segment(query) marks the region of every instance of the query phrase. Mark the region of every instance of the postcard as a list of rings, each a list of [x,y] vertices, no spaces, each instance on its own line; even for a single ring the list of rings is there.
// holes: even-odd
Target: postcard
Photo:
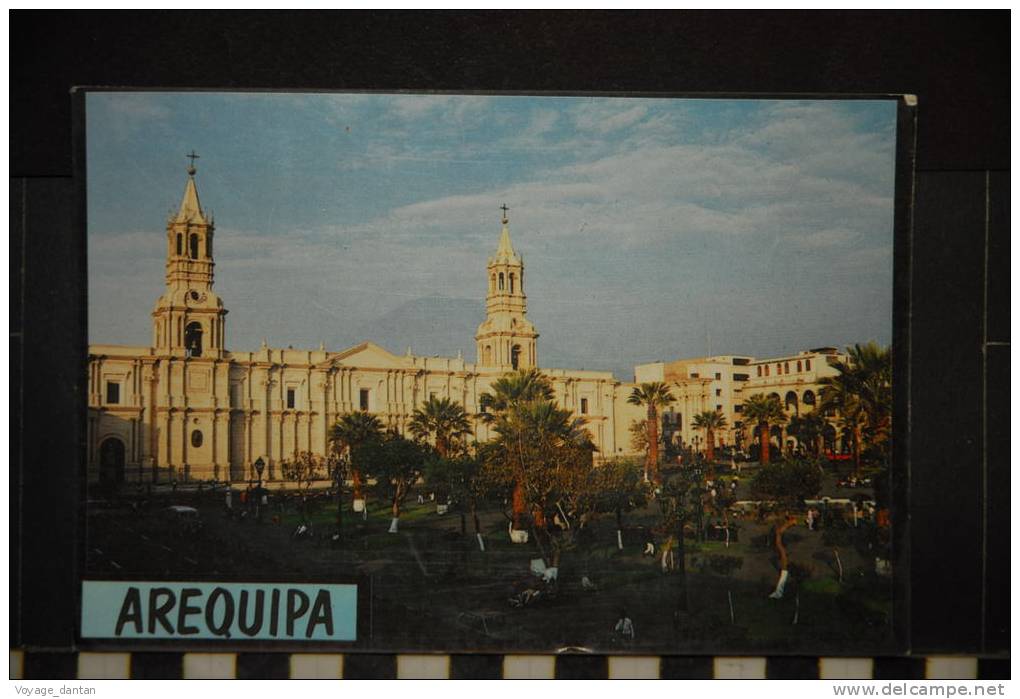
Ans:
[[[79,633],[84,646],[333,649],[340,651],[876,654],[893,647],[896,578],[904,565],[890,533],[906,515],[892,506],[892,351],[897,99],[736,99],[645,96],[89,91],[85,99],[88,324],[85,534]]]

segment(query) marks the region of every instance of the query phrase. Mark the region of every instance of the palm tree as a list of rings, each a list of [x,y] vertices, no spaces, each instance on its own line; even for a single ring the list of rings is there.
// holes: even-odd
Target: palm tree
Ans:
[[[872,342],[847,347],[847,361],[836,361],[831,365],[838,371],[836,375],[823,378],[819,409],[825,413],[838,415],[840,425],[851,438],[854,458],[855,472],[860,470],[861,453],[866,439],[873,446],[883,447],[889,438],[891,427],[892,376],[891,361],[891,349]]]
[[[787,429],[788,433],[796,437],[799,443],[807,446],[813,455],[818,456],[820,450],[819,443],[822,437],[825,421],[817,410],[812,412],[790,417]]]
[[[408,426],[412,434],[421,441],[433,437],[435,448],[440,457],[445,459],[449,454],[451,446],[461,443],[464,438],[471,434],[470,420],[464,408],[458,403],[447,398],[436,399],[433,395],[420,408],[416,409]]]
[[[892,376],[891,349],[872,342],[847,347],[847,362],[837,361],[831,365],[839,372],[834,376],[823,378],[820,407],[823,411],[838,413],[841,425],[851,437],[854,450],[855,469],[859,469],[861,452],[865,439],[873,446],[884,447],[891,433]]]
[[[506,374],[493,383],[489,391],[481,395],[479,401],[483,411],[481,417],[485,422],[492,423],[498,416],[518,404],[536,400],[553,400],[554,392],[548,378],[535,368]]]
[[[523,531],[525,514],[531,512],[535,541],[550,567],[557,566],[562,547],[559,535],[547,525],[551,511],[569,518],[562,508],[565,500],[576,493],[576,489],[592,471],[592,456],[595,448],[581,418],[574,417],[571,411],[559,408],[552,400],[539,399],[517,403],[498,415],[492,424],[497,436],[488,449],[492,481],[513,484],[512,499],[512,530]]]
[[[362,500],[361,484],[362,465],[355,462],[354,454],[362,447],[372,443],[380,442],[383,437],[383,424],[379,418],[365,411],[357,411],[341,416],[331,429],[329,439],[341,451],[346,449],[350,456],[350,463],[353,485],[353,499]]]
[[[675,401],[674,397],[665,383],[659,382],[641,383],[633,389],[627,400],[629,404],[647,407],[647,423],[648,445],[646,463],[645,479],[659,484],[658,462],[659,458],[658,449],[658,408],[663,407]]]
[[[755,394],[748,397],[744,403],[742,413],[745,419],[745,423],[758,428],[760,439],[760,463],[765,464],[769,463],[769,446],[771,434],[770,430],[772,425],[780,425],[786,422],[786,416],[778,397],[774,395]]]
[[[707,453],[706,454],[709,464],[714,460],[714,437],[715,431],[727,427],[727,422],[725,416],[718,410],[704,411],[694,416],[692,424],[692,428],[705,430],[706,434]]]
[[[482,411],[480,417],[484,422],[496,425],[496,429],[505,445],[515,434],[518,441],[517,451],[522,457],[524,452],[521,443],[525,437],[526,417],[518,414],[523,406],[533,403],[550,403],[555,395],[548,378],[536,368],[507,373],[494,382],[489,391],[481,395],[479,401]],[[513,530],[521,530],[526,509],[522,478],[515,477],[512,498]]]

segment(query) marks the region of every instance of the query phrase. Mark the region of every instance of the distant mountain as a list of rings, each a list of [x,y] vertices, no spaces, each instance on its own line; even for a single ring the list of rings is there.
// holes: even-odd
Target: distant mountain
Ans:
[[[454,357],[460,349],[467,361],[475,361],[474,335],[485,314],[484,303],[475,300],[437,297],[424,297],[407,302],[371,321],[360,325],[357,333],[359,340],[372,340],[398,355],[405,353],[408,345],[416,355]]]

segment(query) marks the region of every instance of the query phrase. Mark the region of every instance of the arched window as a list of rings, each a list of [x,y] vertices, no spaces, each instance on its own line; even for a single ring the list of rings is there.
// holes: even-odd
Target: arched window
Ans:
[[[212,244],[212,237],[210,236],[206,238],[206,257],[211,259],[213,257]]]
[[[510,273],[509,278],[509,290],[512,295],[515,290],[515,275],[512,273]]]
[[[199,255],[199,238],[197,234],[191,234],[189,242],[189,250],[191,259],[197,259]]]
[[[788,391],[785,397],[785,407],[787,411],[792,410],[795,414],[799,414],[799,401],[796,393],[792,391]]]
[[[801,360],[798,360],[796,364],[797,369],[796,369],[799,374],[802,370],[802,364]]]
[[[769,376],[770,370],[769,366],[765,364],[764,368],[765,376]]]
[[[486,345],[483,350],[483,365],[492,365],[492,349],[491,345]]]
[[[787,374],[789,373],[789,362],[784,362],[784,373]]]
[[[496,289],[496,276],[492,275],[490,279],[490,292],[494,292]]]
[[[500,272],[498,276],[498,287],[500,291],[504,291],[504,273]]]
[[[513,369],[515,370],[519,368],[519,358],[521,351],[521,347],[518,345],[513,345],[511,352],[511,364]]]
[[[808,390],[804,392],[802,400],[803,404],[806,405],[814,406],[816,402],[814,391]]]
[[[191,434],[191,443],[192,447],[196,448],[200,448],[203,443],[203,436],[202,432],[198,430],[194,430]]]
[[[762,376],[762,368],[760,365],[756,367],[757,371],[756,374],[758,377]]]
[[[201,324],[197,322],[193,322],[188,324],[185,330],[185,346],[188,356],[193,357],[201,356],[202,350],[202,337],[203,333]]]
[[[176,255],[181,256],[183,253],[183,247],[182,234],[178,233],[176,235]]]
[[[808,359],[806,361],[805,359],[806,370],[809,371],[811,370],[811,361],[812,360]]]

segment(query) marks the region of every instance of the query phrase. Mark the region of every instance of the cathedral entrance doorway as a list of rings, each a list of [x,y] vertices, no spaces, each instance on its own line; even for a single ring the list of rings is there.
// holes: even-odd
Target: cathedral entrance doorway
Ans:
[[[125,448],[123,442],[115,438],[108,438],[100,445],[100,469],[99,478],[101,483],[108,484],[121,484],[124,480],[125,458]]]

